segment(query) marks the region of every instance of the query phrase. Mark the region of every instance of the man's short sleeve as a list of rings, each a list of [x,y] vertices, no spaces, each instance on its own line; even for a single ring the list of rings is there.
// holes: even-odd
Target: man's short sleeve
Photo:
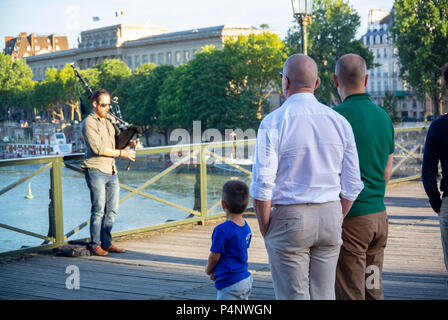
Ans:
[[[225,244],[226,240],[225,231],[221,228],[218,225],[214,230],[212,236],[212,245],[210,251],[216,253],[224,253],[225,251]]]

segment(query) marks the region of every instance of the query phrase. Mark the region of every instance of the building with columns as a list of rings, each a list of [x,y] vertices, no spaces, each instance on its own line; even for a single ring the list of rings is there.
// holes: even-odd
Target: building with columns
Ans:
[[[187,62],[193,58],[194,54],[206,45],[214,45],[217,49],[222,48],[226,39],[249,35],[275,31],[258,29],[243,25],[224,25],[169,33],[167,29],[155,26],[129,25],[120,24],[81,32],[78,42],[78,48],[44,54],[37,56],[27,57],[26,62],[32,70],[34,75],[34,80],[44,80],[46,69],[53,67],[61,70],[66,63],[74,63],[80,69],[90,68],[106,59],[119,59],[125,62],[133,71],[142,64],[151,62],[157,65],[170,64],[176,66]]]
[[[400,69],[398,58],[397,56],[398,52],[391,39],[391,35],[388,29],[391,27],[393,18],[390,12],[381,10],[370,10],[369,13],[367,33],[362,36],[362,40],[375,55],[374,63],[379,65],[369,71],[369,79],[367,87],[367,91],[378,105],[382,105],[387,91],[391,92],[398,98],[397,107],[398,115],[404,120],[417,121],[421,121],[425,120],[427,116],[431,114],[430,109],[431,102],[427,99],[424,101],[419,101],[415,92],[406,82],[399,77]]]

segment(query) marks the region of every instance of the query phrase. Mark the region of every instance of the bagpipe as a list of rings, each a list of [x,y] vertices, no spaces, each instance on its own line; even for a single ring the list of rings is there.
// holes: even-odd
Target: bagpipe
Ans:
[[[111,122],[115,129],[115,144],[117,149],[122,149],[126,148],[131,140],[138,139],[142,136],[143,131],[143,127],[130,124],[123,120],[118,102],[118,98],[114,97],[111,101],[111,105],[109,109],[108,116],[109,114],[108,120]],[[77,77],[84,86],[89,94],[88,99],[90,100],[91,96],[93,95],[93,91],[90,87],[88,83],[84,78],[78,71],[73,62],[70,66],[73,68],[75,76],[75,82],[78,90],[78,94],[80,98],[81,104],[81,112],[83,115],[86,113],[86,109],[83,103],[81,91],[76,80]],[[128,171],[130,167],[130,163],[128,164]]]

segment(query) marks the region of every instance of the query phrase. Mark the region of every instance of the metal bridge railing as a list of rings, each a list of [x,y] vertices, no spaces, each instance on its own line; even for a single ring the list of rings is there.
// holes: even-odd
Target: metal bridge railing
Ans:
[[[248,183],[251,178],[251,171],[220,155],[221,151],[226,148],[235,148],[235,146],[254,147],[256,139],[199,144],[181,145],[147,148],[137,150],[137,155],[142,156],[155,154],[174,153],[182,154],[175,162],[139,186],[133,187],[120,183],[120,187],[130,192],[120,199],[120,203],[124,202],[137,195],[150,199],[189,213],[191,218],[128,230],[114,233],[113,236],[119,236],[193,223],[204,223],[209,219],[213,219],[224,216],[223,212],[211,214],[220,204],[220,200],[209,206],[207,195],[207,160],[214,159],[226,164],[236,171],[240,173]],[[64,245],[67,241],[90,223],[90,214],[85,212],[89,219],[64,234],[63,217],[63,199],[61,174],[61,168],[65,167],[82,174],[82,170],[69,162],[73,160],[83,160],[83,153],[66,156],[47,156],[35,158],[0,160],[0,167],[39,164],[44,165],[29,175],[14,182],[0,190],[0,203],[2,195],[37,175],[49,170],[50,176],[49,230],[47,235],[40,234],[5,224],[0,223],[0,227],[43,240],[43,244],[29,248],[2,252],[0,255],[22,252],[35,252],[50,249]],[[200,210],[191,209],[145,191],[146,188],[172,172],[177,168],[187,163],[193,159],[198,159],[200,178]],[[393,169],[393,179],[388,183],[392,184],[421,178],[420,172],[427,127],[395,129],[395,159]]]
[[[204,223],[208,220],[223,217],[225,212],[211,214],[220,204],[220,200],[209,207],[207,199],[207,159],[214,158],[227,164],[244,175],[246,180],[251,179],[251,172],[236,164],[227,158],[220,156],[218,150],[231,147],[255,145],[255,139],[247,140],[185,145],[178,145],[148,148],[137,150],[137,156],[166,153],[180,153],[184,155],[165,169],[136,188],[120,183],[120,188],[130,192],[121,198],[120,203],[124,202],[136,195],[151,199],[191,214],[196,217],[113,233],[113,236],[119,236],[193,223]],[[0,227],[36,238],[44,240],[41,245],[12,251],[0,252],[0,256],[20,252],[36,252],[51,249],[65,244],[71,237],[90,224],[90,218],[68,232],[64,234],[63,217],[63,201],[61,173],[61,168],[65,167],[82,174],[82,169],[68,162],[83,159],[83,153],[66,156],[48,156],[35,158],[0,160],[0,167],[36,164],[43,164],[45,165],[29,175],[14,182],[0,190],[0,196],[46,170],[50,169],[50,181],[49,230],[47,236],[5,224],[0,223]],[[199,159],[200,181],[200,211],[188,208],[144,191],[148,187],[194,158]]]

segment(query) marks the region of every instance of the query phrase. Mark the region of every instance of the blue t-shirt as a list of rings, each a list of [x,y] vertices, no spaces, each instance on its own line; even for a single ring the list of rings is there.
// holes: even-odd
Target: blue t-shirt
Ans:
[[[246,221],[244,226],[240,226],[229,220],[215,227],[212,236],[212,245],[210,251],[221,254],[220,259],[216,266],[214,271],[215,285],[216,289],[220,290],[246,278],[250,276],[248,269],[248,255],[247,250],[250,244],[252,236],[251,230]]]

